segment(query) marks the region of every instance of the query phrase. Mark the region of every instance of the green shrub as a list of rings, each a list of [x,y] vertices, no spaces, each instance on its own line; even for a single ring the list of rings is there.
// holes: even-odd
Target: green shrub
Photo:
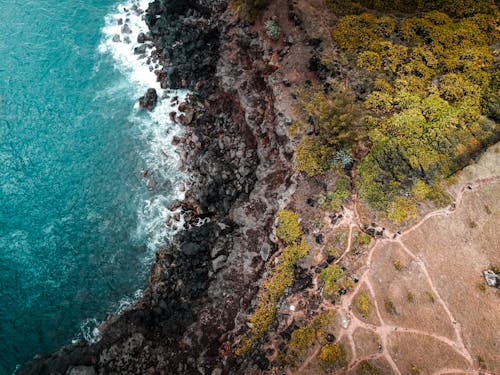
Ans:
[[[318,144],[312,137],[305,137],[298,145],[296,148],[296,170],[306,172],[309,176],[313,176],[324,173],[324,172],[328,167],[328,161],[329,151],[328,147]]]
[[[327,328],[333,322],[334,312],[333,310],[327,310],[322,312],[311,322],[293,331],[289,342],[287,352],[288,358],[292,363],[304,355],[305,351],[315,345],[317,342],[324,343],[327,333],[328,335]]]
[[[367,361],[363,360],[364,361],[361,361],[357,370],[357,375],[382,375],[382,371],[378,368]]]
[[[358,295],[355,301],[355,306],[359,313],[366,319],[367,319],[372,309],[372,304],[369,296],[366,292],[362,291]]]
[[[276,307],[277,303],[287,288],[292,285],[294,277],[294,270],[295,266],[300,259],[307,255],[309,248],[308,244],[304,240],[302,242],[287,246],[279,257],[278,262],[271,271],[269,276],[264,282],[258,296],[258,302],[255,310],[249,318],[249,322],[251,326],[250,332],[242,344],[237,350],[237,354],[242,354],[246,352],[260,339],[274,319],[276,314]]]
[[[417,211],[416,206],[411,200],[405,197],[398,197],[395,201],[391,203],[388,212],[388,217],[392,220],[398,223],[402,223],[408,219],[416,219],[417,215]]]
[[[347,353],[343,345],[334,343],[329,343],[322,347],[322,348],[318,354],[317,358],[320,364],[320,366],[326,370],[330,370],[342,367],[347,364]]]
[[[331,264],[320,272],[319,279],[323,287],[323,296],[328,299],[334,301],[337,299],[339,291],[342,289],[348,290],[353,288],[354,284],[345,274],[343,270],[339,266],[335,264]]]

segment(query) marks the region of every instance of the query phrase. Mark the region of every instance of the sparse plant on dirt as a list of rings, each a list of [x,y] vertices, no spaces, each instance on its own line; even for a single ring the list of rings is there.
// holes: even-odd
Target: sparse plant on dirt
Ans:
[[[361,291],[363,292],[360,292],[356,299],[355,303],[355,307],[364,318],[367,319],[370,313],[372,308],[372,304],[369,296],[365,291]]]
[[[373,365],[369,362],[365,360],[363,360],[359,365],[359,366],[357,370],[357,375],[382,375],[382,371],[380,369]]]
[[[420,369],[421,368],[419,368],[414,364],[412,364],[411,367],[411,373],[414,375],[420,375],[422,373]]]
[[[393,259],[393,264],[394,268],[398,271],[400,271],[404,268],[403,267],[400,260],[399,259],[395,259],[394,261]]]
[[[392,300],[386,300],[384,304],[385,308],[386,311],[390,314],[394,315],[398,315],[398,313],[395,305]]]
[[[411,303],[415,302],[415,296],[413,292],[409,291],[407,293],[407,301]]]
[[[426,291],[425,294],[426,294],[428,298],[431,303],[435,303],[435,298],[433,293],[429,291]]]

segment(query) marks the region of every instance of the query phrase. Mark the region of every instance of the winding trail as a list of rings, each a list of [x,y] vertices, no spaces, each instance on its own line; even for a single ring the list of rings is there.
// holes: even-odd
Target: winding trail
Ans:
[[[465,360],[468,365],[468,369],[443,368],[436,372],[435,375],[457,374],[489,374],[488,372],[476,367],[472,355],[465,345],[463,338],[461,325],[454,317],[447,304],[440,294],[431,276],[423,259],[414,254],[404,241],[405,237],[420,227],[431,218],[439,216],[447,216],[452,214],[461,206],[465,193],[479,188],[487,184],[500,182],[499,176],[478,179],[470,183],[464,184],[457,192],[453,203],[448,207],[430,212],[414,225],[400,233],[392,233],[385,230],[383,237],[375,239],[367,254],[366,264],[358,271],[362,273],[354,289],[348,294],[343,296],[339,304],[333,304],[323,299],[320,309],[333,309],[347,322],[347,326],[342,330],[337,342],[345,338],[349,344],[352,358],[347,367],[348,371],[356,367],[361,361],[369,359],[385,359],[391,368],[394,374],[402,374],[388,348],[390,336],[395,333],[406,333],[414,335],[422,335],[438,341],[446,345]],[[449,338],[429,331],[398,326],[390,324],[384,320],[383,315],[377,301],[375,289],[369,276],[373,273],[372,266],[373,259],[377,250],[390,243],[396,243],[418,266],[434,295],[436,301],[444,310],[447,318],[454,330],[454,338]],[[351,251],[354,229],[362,230],[362,225],[357,209],[358,197],[353,193],[351,207],[346,207],[342,219],[334,225],[330,226],[329,230],[334,230],[340,227],[349,227],[346,249],[334,263],[340,263]],[[380,324],[376,325],[360,319],[352,312],[353,300],[361,289],[366,289],[370,295],[374,312]],[[359,328],[363,328],[377,335],[379,339],[379,352],[359,358],[354,341],[354,332]],[[287,369],[286,373],[290,375],[297,375],[304,374],[308,366],[316,357],[320,349],[319,345],[302,363],[299,369]],[[313,281],[313,287],[308,290],[311,294],[321,294],[318,284],[317,275]]]

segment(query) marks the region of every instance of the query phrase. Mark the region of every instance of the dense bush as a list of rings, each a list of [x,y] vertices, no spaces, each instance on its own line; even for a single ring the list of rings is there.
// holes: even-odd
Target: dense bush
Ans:
[[[319,276],[319,279],[323,288],[323,296],[328,299],[334,302],[338,298],[340,290],[347,290],[352,289],[354,285],[352,281],[347,277],[341,267],[335,264],[330,265],[322,271]]]
[[[492,13],[494,8],[495,0],[356,0],[327,0],[327,2],[335,13],[342,15],[349,14],[359,14],[368,8],[383,11],[394,11],[408,13],[429,10],[441,10],[455,17],[465,17],[480,13]]]
[[[347,352],[342,344],[330,343],[322,347],[322,348],[318,354],[317,358],[319,362],[321,367],[328,371],[333,370],[337,368],[344,367],[347,363]]]
[[[365,119],[365,127],[356,131],[367,129],[372,151],[359,164],[361,195],[374,207],[387,210],[391,218],[400,222],[416,215],[415,200],[432,198],[441,204],[449,200],[440,191],[439,182],[465,165],[476,152],[498,137],[498,125],[484,116],[488,115],[498,116],[498,77],[492,73],[493,57],[488,47],[498,36],[496,18],[488,14],[475,14],[481,9],[489,9],[485,2],[474,3],[465,1],[464,5],[476,9],[467,13],[475,16],[454,20],[444,13],[433,11],[405,19],[398,23],[391,17],[380,17],[367,13],[342,17],[332,34],[339,46],[347,55],[347,63],[365,71],[369,84],[364,87],[370,91],[362,104],[372,114]],[[420,180],[430,189],[424,194],[412,187]],[[382,9],[385,2],[363,3]],[[447,1],[435,9],[450,7],[451,2]],[[421,2],[423,10],[429,8],[431,2]],[[397,9],[399,2],[390,2]],[[411,6],[410,2],[401,2]]]
[[[293,331],[287,349],[287,358],[292,364],[303,356],[305,352],[317,343],[325,344],[328,326],[333,322],[334,314],[334,310],[326,310],[318,315],[313,321]]]
[[[362,316],[366,319],[369,315],[372,309],[372,304],[370,299],[367,293],[363,291],[359,293],[355,301],[355,306],[356,308]]]

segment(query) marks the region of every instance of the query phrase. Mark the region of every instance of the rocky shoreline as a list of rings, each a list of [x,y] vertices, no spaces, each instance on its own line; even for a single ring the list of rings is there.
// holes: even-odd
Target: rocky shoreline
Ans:
[[[263,42],[248,23],[233,18],[227,9],[227,1],[191,0],[156,0],[150,4],[146,17],[153,41],[156,45],[164,67],[157,75],[163,87],[190,89],[194,93],[180,107],[183,113],[175,119],[185,127],[184,135],[175,141],[181,151],[184,169],[192,178],[184,201],[176,205],[181,207],[186,221],[186,228],[178,233],[167,247],[159,249],[144,295],[134,306],[120,315],[111,317],[100,327],[102,339],[94,344],[80,342],[49,355],[38,357],[21,368],[17,374],[204,374],[242,373],[243,359],[234,356],[234,351],[246,327],[246,317],[256,293],[265,262],[277,248],[272,232],[276,213],[294,185],[292,168],[293,148],[289,143],[283,119],[278,116],[274,105],[273,92],[266,79],[276,68],[265,56]],[[265,356],[254,354],[253,362],[267,367]]]

